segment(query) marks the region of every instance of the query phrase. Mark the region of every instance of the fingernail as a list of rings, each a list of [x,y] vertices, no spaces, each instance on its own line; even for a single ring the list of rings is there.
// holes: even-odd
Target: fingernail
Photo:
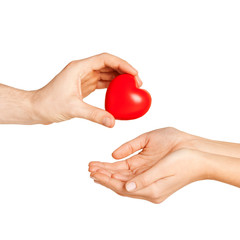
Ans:
[[[141,86],[143,83],[139,76],[137,76],[138,85]]]
[[[103,124],[107,127],[111,127],[112,125],[112,119],[108,117],[105,117],[103,121]]]
[[[91,177],[94,181],[97,180],[95,177],[91,176],[90,179]]]
[[[133,182],[131,182],[126,185],[126,190],[130,192],[136,189],[136,184]]]

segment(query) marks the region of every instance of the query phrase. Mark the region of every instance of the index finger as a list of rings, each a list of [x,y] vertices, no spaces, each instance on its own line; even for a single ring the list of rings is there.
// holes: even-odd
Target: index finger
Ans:
[[[124,190],[124,183],[119,180],[112,178],[104,174],[97,172],[95,173],[91,173],[90,177],[94,179],[94,181],[96,181],[102,185],[116,192],[117,193],[123,192]]]
[[[89,60],[93,61],[93,70],[100,70],[103,68],[110,68],[114,70],[115,70],[121,74],[124,73],[128,73],[132,75],[137,76],[138,74],[137,70],[133,67],[126,61],[116,56],[112,55],[108,53],[101,53],[103,54],[96,55],[92,57],[89,58]]]

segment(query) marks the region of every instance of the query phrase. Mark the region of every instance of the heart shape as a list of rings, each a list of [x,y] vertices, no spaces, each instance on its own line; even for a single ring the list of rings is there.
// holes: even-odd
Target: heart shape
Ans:
[[[144,115],[149,109],[151,105],[151,98],[150,94],[146,90],[138,89],[134,76],[127,74],[122,74],[113,79],[110,84],[108,88],[106,93],[105,104],[105,109],[113,115],[115,119],[122,120],[130,120],[138,118]]]

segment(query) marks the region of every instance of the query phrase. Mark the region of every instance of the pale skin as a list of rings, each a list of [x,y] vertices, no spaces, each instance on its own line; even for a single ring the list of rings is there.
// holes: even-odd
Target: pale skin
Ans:
[[[240,144],[221,142],[207,139],[185,133],[173,128],[164,128],[143,134],[136,138],[124,144],[112,153],[112,157],[118,160],[127,157],[137,151],[142,150],[137,154],[125,160],[112,163],[102,162],[91,162],[89,165],[89,170],[94,181],[112,190],[120,195],[135,198],[144,199],[154,203],[160,203],[181,188],[193,182],[206,179],[215,180],[240,187]]]
[[[24,124],[28,125],[35,124],[49,124],[64,121],[73,118],[81,118],[89,120],[111,128],[115,123],[114,117],[108,112],[85,103],[83,99],[97,89],[102,89],[107,88],[111,81],[119,74],[128,73],[134,76],[139,87],[142,83],[139,77],[136,69],[132,67],[129,63],[122,59],[107,53],[103,53],[95,56],[80,60],[76,60],[71,62],[45,86],[40,89],[32,91],[26,91],[0,84],[0,124]]]
[[[91,176],[95,181],[111,189],[122,196],[144,199],[155,203],[159,203],[184,186],[195,181],[207,179],[212,179],[240,187],[240,144],[229,143],[210,140],[191,135],[172,128],[165,128],[146,133],[125,144],[112,153],[115,159],[122,159],[139,150],[143,150],[134,156],[122,161],[112,163],[92,162],[88,165]],[[126,73],[133,74],[139,87],[142,83],[137,71],[127,62],[115,56],[105,53],[85,59],[71,62],[43,88],[31,91],[25,91],[0,84],[0,124],[50,124],[76,118],[87,119],[110,128],[114,126],[115,120],[111,114],[103,110],[90,105],[84,102],[84,98],[97,89],[107,88],[113,78],[120,74]]]

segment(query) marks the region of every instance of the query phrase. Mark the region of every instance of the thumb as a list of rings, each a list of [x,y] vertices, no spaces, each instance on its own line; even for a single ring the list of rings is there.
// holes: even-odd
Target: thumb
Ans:
[[[133,178],[125,184],[125,187],[128,192],[133,192],[144,188],[148,186],[158,180],[165,177],[165,174],[163,169],[160,164],[161,163],[158,163],[148,170],[137,176]]]
[[[77,117],[82,118],[98,123],[107,127],[111,128],[114,126],[115,122],[115,118],[108,112],[104,110],[93,106],[83,102],[81,106],[80,111]]]

